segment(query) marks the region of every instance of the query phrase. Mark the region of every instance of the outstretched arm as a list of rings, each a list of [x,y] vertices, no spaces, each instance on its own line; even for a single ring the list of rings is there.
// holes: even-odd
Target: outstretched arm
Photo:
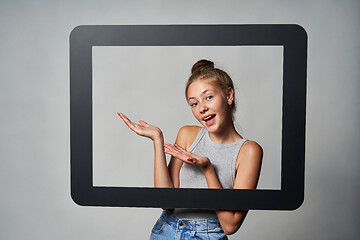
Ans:
[[[168,170],[163,146],[164,144],[164,140],[162,132],[160,128],[150,125],[144,121],[140,120],[138,125],[131,121],[122,113],[117,113],[124,121],[129,128],[139,135],[150,138],[153,142],[154,146],[154,187],[165,188],[173,188],[174,186],[172,181]]]
[[[256,188],[260,172],[262,159],[262,148],[255,142],[245,142],[239,153],[237,160],[237,165],[236,167],[237,171],[233,188],[236,189],[254,189]],[[218,179],[215,171],[209,159],[205,157],[198,156],[189,152],[177,145],[166,144],[165,147],[169,149],[165,152],[183,161],[184,163],[193,164],[199,167],[203,172],[209,188],[214,188],[221,189],[222,187]],[[248,210],[233,211],[221,210],[216,211],[219,220],[224,231],[228,236],[234,233],[239,229],[247,214]]]

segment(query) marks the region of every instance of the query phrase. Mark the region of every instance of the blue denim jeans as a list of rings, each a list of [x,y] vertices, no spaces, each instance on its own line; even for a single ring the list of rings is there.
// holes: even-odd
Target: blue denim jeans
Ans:
[[[188,219],[181,219],[164,210],[162,214],[155,224],[153,228],[151,233],[150,240],[186,240],[190,239],[205,240],[226,240],[228,239],[221,226],[218,219],[202,219],[198,220]]]

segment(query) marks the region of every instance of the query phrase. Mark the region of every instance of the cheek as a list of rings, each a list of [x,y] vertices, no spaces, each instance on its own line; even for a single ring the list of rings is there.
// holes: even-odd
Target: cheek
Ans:
[[[215,103],[216,102],[212,103],[212,106],[211,106],[213,110],[217,112],[222,114],[226,114],[227,108],[226,102],[222,101],[218,101]]]
[[[198,110],[197,111],[194,107],[192,110],[192,112],[194,117],[199,121],[201,121],[201,115]]]
[[[212,102],[211,105],[208,106],[214,110],[214,111],[218,112],[222,112],[223,108],[223,105],[221,101],[215,101],[217,102]]]
[[[196,115],[197,111],[196,113],[195,108],[191,108],[192,114],[196,117],[197,117],[197,113]]]

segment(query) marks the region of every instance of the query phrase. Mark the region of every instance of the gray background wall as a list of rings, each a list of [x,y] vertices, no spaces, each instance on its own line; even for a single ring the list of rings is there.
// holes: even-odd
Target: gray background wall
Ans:
[[[235,114],[236,124],[241,135],[249,139],[256,139],[265,151],[261,175],[258,188],[280,188],[281,154],[282,82],[283,47],[279,46],[191,47],[115,47],[93,47],[93,140],[94,184],[109,186],[153,186],[153,168],[153,147],[150,141],[145,138],[141,139],[131,131],[127,127],[117,115],[116,111],[121,111],[134,121],[144,119],[149,123],[158,126],[163,130],[166,142],[174,143],[178,131],[184,124],[199,125],[185,99],[184,92],[186,81],[190,74],[190,68],[198,60],[204,58],[213,60],[221,68],[230,74],[234,81],[238,110]]]
[[[359,200],[360,120],[359,104],[360,98],[359,43],[360,1],[176,1],[58,1],[0,1],[0,70],[1,74],[0,87],[1,120],[0,129],[0,239],[147,239],[154,223],[161,211],[156,209],[79,207],[70,198],[69,139],[69,35],[74,26],[86,24],[102,25],[139,24],[244,24],[267,23],[295,23],[304,27],[309,35],[308,68],[306,166],[305,202],[297,211],[251,211],[241,229],[229,239],[353,239],[360,234],[359,225],[360,217],[358,204]],[[108,179],[102,178],[100,173],[98,180],[99,184],[108,184]],[[190,62],[178,64],[188,72]],[[150,143],[136,138],[146,149]],[[146,176],[140,175],[140,181],[147,183]],[[165,125],[169,132],[178,130]],[[232,68],[226,63],[220,64],[226,67]],[[106,173],[106,167],[98,170]],[[182,89],[178,95],[183,98]],[[171,139],[174,133],[169,133]]]

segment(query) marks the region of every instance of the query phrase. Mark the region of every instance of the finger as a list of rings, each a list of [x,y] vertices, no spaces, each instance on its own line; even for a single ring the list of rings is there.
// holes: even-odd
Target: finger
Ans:
[[[143,131],[144,129],[144,127],[142,125],[132,122],[131,123],[134,127],[140,131]]]
[[[186,149],[181,146],[175,143],[174,146],[179,147],[177,148],[181,149],[185,150]]]
[[[177,150],[185,154],[186,153],[188,153],[188,151],[184,149],[184,148],[180,146],[175,143],[174,146],[177,148],[175,149],[179,149]]]
[[[124,114],[120,113],[119,112],[119,116],[127,123],[131,122]]]
[[[187,158],[182,155],[177,154],[179,153],[173,152],[169,150],[170,151],[164,151],[164,153],[168,154],[184,162],[184,163],[193,164],[195,163],[195,160],[190,158]]]
[[[180,153],[182,153],[180,151],[175,148],[172,144],[164,144],[164,147],[168,148],[170,150],[179,154]]]
[[[188,158],[188,160],[187,158],[185,162],[184,160],[185,163],[192,164],[196,164],[196,160],[194,159]]]
[[[173,149],[171,145],[169,144],[164,144],[163,147],[168,149],[168,151],[173,151]]]
[[[195,160],[191,158],[189,158],[188,157],[187,162],[193,164],[195,163]]]
[[[179,145],[175,144],[174,145],[176,148],[177,146],[178,151],[182,152],[182,153],[187,155],[188,156],[192,158],[195,158],[200,157],[198,155],[194,154],[193,153],[188,151]]]
[[[187,155],[188,157],[194,160],[194,161],[200,157],[200,156],[197,155],[190,152],[188,152]]]
[[[168,154],[175,157],[173,152],[165,150],[164,153]]]
[[[139,133],[139,130],[143,130],[139,127],[139,125],[132,122],[128,119],[123,117],[122,119],[123,119],[126,124],[129,128],[137,133]]]
[[[117,113],[119,116],[124,122],[124,123],[128,124],[127,123],[124,118],[124,115],[121,113],[117,112]]]
[[[146,122],[142,120],[139,120],[139,122],[142,126],[147,127],[151,126]]]
[[[130,127],[131,126],[134,128],[138,127],[136,126],[137,124],[133,122],[128,119],[123,118],[124,122]]]
[[[174,144],[174,145],[179,152],[185,156],[189,158],[190,156],[191,158],[191,153],[180,146],[176,144]]]
[[[164,144],[163,146],[168,149],[169,152],[173,152],[171,153],[178,155],[176,156],[180,156],[181,155],[181,151],[180,153],[176,148],[175,149],[173,145],[169,144]]]
[[[117,112],[117,113],[120,117],[121,118],[123,119],[124,115],[121,113]]]
[[[164,153],[168,154],[178,159],[183,160],[177,153],[170,150],[165,150]]]
[[[172,146],[171,144],[164,144],[163,146],[169,149],[173,147]]]
[[[124,121],[130,129],[136,132],[138,132],[138,128],[136,128],[136,124],[135,126],[132,122],[126,122],[124,119]]]

